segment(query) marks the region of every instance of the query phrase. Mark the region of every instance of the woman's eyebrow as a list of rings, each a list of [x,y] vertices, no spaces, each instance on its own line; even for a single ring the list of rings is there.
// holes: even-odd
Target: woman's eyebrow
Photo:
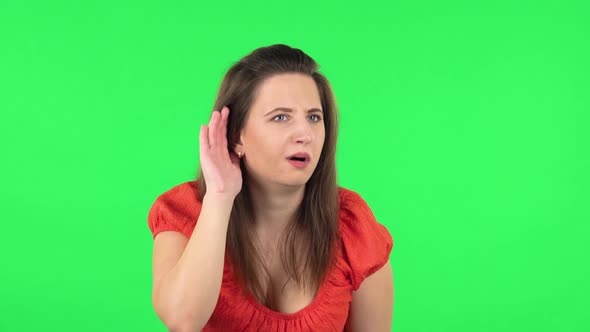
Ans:
[[[265,114],[265,116],[275,112],[281,111],[290,113],[293,112],[293,109],[286,107],[278,107]],[[312,108],[308,110],[307,113],[311,113],[315,112],[319,113],[323,113],[323,111],[319,108]]]

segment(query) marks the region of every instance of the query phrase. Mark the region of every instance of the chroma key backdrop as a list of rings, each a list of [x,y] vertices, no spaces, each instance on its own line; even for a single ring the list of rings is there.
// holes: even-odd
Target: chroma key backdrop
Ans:
[[[207,123],[223,74],[236,61],[256,48],[280,43],[299,48],[315,59],[333,87],[340,116],[337,162],[339,185],[359,192],[395,240],[390,257],[395,283],[392,332],[589,331],[590,183],[590,8],[587,1],[456,1],[216,1],[55,1],[3,1],[0,5],[0,134],[1,150],[0,331],[58,331],[62,332],[167,331],[151,305],[153,239],[147,224],[147,213],[157,196],[176,185],[193,180],[199,165],[199,127]]]

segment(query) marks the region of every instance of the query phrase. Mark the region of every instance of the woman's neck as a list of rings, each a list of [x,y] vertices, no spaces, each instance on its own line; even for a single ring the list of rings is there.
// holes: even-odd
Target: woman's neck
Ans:
[[[305,185],[298,186],[270,185],[263,186],[259,185],[249,185],[250,192],[256,215],[255,226],[261,236],[272,236],[281,233],[287,225],[290,219],[302,202],[305,190]]]

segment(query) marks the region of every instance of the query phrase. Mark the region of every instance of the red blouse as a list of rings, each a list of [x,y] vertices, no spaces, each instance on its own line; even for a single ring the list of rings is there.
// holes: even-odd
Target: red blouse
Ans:
[[[377,222],[370,208],[360,195],[354,191],[339,187],[340,208],[339,217],[339,228],[344,249],[334,266],[319,289],[312,303],[297,312],[289,314],[272,310],[259,303],[249,291],[246,296],[241,295],[240,288],[234,279],[230,264],[226,256],[219,298],[211,317],[202,331],[343,331],[347,319],[353,291],[358,289],[364,279],[386,264],[393,245],[393,240],[387,229]],[[197,199],[197,181],[190,181],[175,186],[158,196],[148,213],[148,224],[154,238],[160,231],[178,231],[190,238],[201,210],[201,203]]]

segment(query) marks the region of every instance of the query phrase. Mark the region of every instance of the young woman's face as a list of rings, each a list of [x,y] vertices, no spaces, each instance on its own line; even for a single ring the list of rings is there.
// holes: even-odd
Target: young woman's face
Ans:
[[[244,163],[249,175],[257,182],[290,185],[302,185],[308,181],[317,165],[323,147],[325,136],[324,118],[318,89],[314,79],[304,74],[292,73],[286,73],[272,76],[261,83],[259,87],[245,125],[241,132],[240,137],[242,145],[240,151],[244,152]],[[299,152],[307,153],[310,159],[306,167],[300,168],[293,165],[287,157]]]

